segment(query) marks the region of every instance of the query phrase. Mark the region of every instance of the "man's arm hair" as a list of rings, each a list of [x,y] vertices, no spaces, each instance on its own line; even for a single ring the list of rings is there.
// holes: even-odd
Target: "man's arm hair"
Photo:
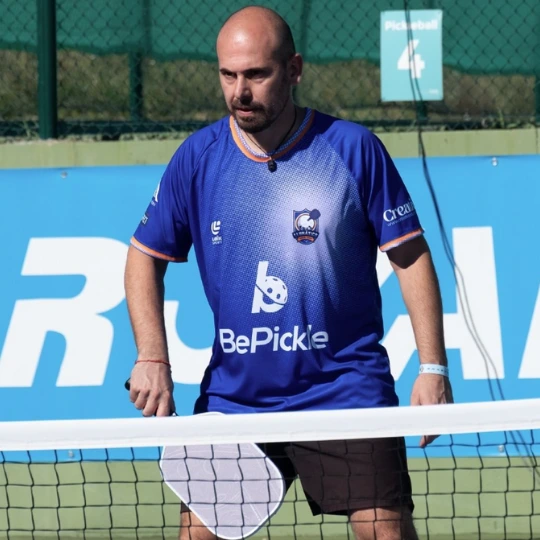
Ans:
[[[446,365],[447,363],[444,340],[441,294],[437,277],[428,245],[424,237],[420,236],[388,251],[388,256],[399,281],[402,295],[410,317],[421,363],[439,364]]]
[[[163,260],[152,257],[130,246],[128,253],[124,281],[128,310],[138,352],[138,359],[157,359],[168,360],[168,356],[164,318],[164,278],[168,263]]]

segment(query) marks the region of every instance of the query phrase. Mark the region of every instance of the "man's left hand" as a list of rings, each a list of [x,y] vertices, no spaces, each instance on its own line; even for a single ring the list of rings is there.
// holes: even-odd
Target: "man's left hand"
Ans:
[[[449,379],[443,375],[423,373],[418,376],[413,387],[411,397],[411,405],[431,405],[453,403],[453,397],[451,385]],[[427,436],[422,436],[420,443],[421,448],[425,447],[436,439],[439,435],[429,435]]]

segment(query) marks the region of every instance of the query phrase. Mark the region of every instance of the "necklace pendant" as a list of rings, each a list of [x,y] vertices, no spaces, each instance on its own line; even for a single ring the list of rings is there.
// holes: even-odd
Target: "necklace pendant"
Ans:
[[[275,172],[277,169],[277,163],[272,159],[271,159],[267,162],[268,168],[268,170],[271,172]]]

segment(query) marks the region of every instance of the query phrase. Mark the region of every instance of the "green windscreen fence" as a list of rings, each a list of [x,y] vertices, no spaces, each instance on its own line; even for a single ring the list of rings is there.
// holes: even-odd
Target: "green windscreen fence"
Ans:
[[[187,128],[213,120],[224,112],[217,79],[215,41],[218,30],[230,13],[253,2],[237,0],[76,0],[0,0],[0,92],[0,122],[5,126],[26,122],[27,128],[38,119],[37,65],[40,53],[39,4],[54,10],[56,37],[57,114],[62,133],[106,131],[110,134],[146,130]],[[535,123],[540,116],[540,2],[536,0],[412,0],[407,2],[409,9],[442,9],[443,17],[444,101],[427,104],[422,111],[426,124],[451,127],[467,126],[486,127]],[[379,75],[380,12],[405,8],[403,0],[278,0],[254,3],[275,9],[290,23],[298,49],[306,60],[305,78],[296,95],[298,102],[377,127],[410,125],[416,114],[410,103],[381,103]]]

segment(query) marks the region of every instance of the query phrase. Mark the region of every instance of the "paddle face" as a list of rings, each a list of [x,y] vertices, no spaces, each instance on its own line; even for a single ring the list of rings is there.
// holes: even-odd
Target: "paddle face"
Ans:
[[[283,500],[285,493],[285,483],[279,470],[273,463],[255,444],[244,443],[240,444],[202,445],[167,447],[163,449],[160,465],[164,481],[199,518],[206,527],[218,537],[229,540],[235,540],[245,538],[253,534],[277,511]]]

